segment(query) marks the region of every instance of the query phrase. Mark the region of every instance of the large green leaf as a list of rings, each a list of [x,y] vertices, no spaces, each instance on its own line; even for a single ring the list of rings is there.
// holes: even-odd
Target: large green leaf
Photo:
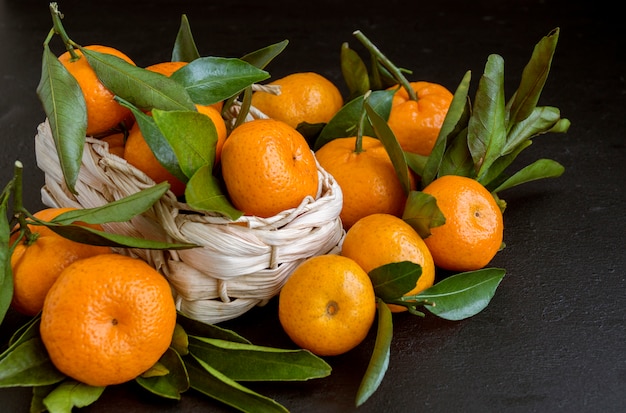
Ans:
[[[219,57],[201,57],[181,68],[171,75],[171,79],[184,86],[194,102],[203,105],[209,105],[227,99],[240,93],[246,88],[269,77],[268,73],[240,59]]]
[[[241,60],[246,62],[260,69],[264,69],[267,65],[285,49],[288,44],[288,40],[283,40],[283,41],[273,44],[245,55],[240,58]]]
[[[164,110],[195,110],[195,105],[183,86],[164,75],[138,67],[116,56],[87,49],[80,48],[84,55],[102,83],[113,93],[143,110],[151,110],[156,108]]]
[[[42,69],[40,81],[37,87],[37,93],[49,122],[54,142],[57,150],[59,163],[68,189],[74,193],[77,180],[82,160],[87,126],[87,116],[85,100],[79,84],[52,52],[45,43],[42,59]]]
[[[152,375],[149,371],[134,379],[140,386],[161,397],[176,400],[180,400],[181,394],[188,390],[190,386],[187,371],[181,357],[177,352],[170,348],[162,355],[158,363],[166,374],[156,374]]]
[[[322,359],[305,350],[298,350],[280,349],[230,341],[201,337],[189,336],[189,351],[196,358],[205,362],[231,379],[237,381],[300,381],[318,378],[327,377],[331,372],[331,367]]]
[[[0,388],[6,387],[27,386],[38,386],[51,384],[59,382],[66,377],[55,368],[50,359],[41,339],[37,337],[25,341],[21,341],[17,343],[9,349],[0,361]]]
[[[208,363],[196,358],[192,358],[186,361],[186,365],[190,380],[191,387],[197,391],[234,408],[240,411],[248,413],[288,413],[287,409],[277,402],[265,396],[263,396],[243,386],[216,370]]]
[[[468,124],[468,146],[474,162],[478,177],[485,173],[493,162],[500,156],[506,140],[506,123],[504,88],[504,61],[500,55],[490,55],[486,64],[484,73],[480,79],[474,103],[474,110]]]
[[[414,298],[428,301],[435,304],[425,306],[429,311],[441,318],[452,320],[460,320],[473,316],[486,308],[505,274],[505,270],[498,268],[484,268],[484,269],[456,274],[442,280],[431,287],[417,294]],[[407,296],[407,300],[412,299]]]
[[[348,88],[349,96],[353,99],[364,94],[370,90],[370,83],[366,64],[363,61],[356,51],[350,48],[347,42],[344,42],[341,47],[340,59],[341,63],[341,68],[344,80]]]
[[[200,211],[215,212],[228,217],[232,220],[236,220],[243,215],[243,212],[236,209],[232,204],[226,194],[218,178],[214,176],[212,168],[208,165],[205,165],[198,169],[188,182],[185,189],[185,195],[186,203],[193,208]]]
[[[401,297],[415,287],[422,272],[421,265],[408,261],[400,261],[386,264],[376,268],[372,269],[369,273],[375,291],[375,295],[385,301],[395,300]]]
[[[423,238],[427,238],[431,233],[430,228],[440,226],[445,223],[445,218],[438,206],[435,199],[432,195],[419,191],[411,191],[406,202],[402,218],[406,222]]]
[[[553,178],[561,176],[564,171],[564,167],[556,161],[548,159],[540,159],[523,168],[501,184],[493,192],[499,192],[530,181],[547,178]]]

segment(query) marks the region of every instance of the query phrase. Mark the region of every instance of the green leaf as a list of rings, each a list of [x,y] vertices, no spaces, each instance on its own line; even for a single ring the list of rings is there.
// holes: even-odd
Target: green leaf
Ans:
[[[471,72],[467,71],[456,90],[444,121],[441,128],[436,142],[431,153],[428,157],[422,173],[420,174],[422,187],[426,186],[436,178],[444,158],[445,153],[450,141],[464,129],[465,129],[470,115],[470,107],[468,99],[468,93],[471,77]]]
[[[449,320],[461,320],[473,316],[486,308],[505,274],[505,270],[497,268],[486,268],[481,270],[459,273],[444,279],[413,297],[404,297],[408,302],[413,298],[426,300],[435,304],[426,306],[429,311],[441,318]]]
[[[325,361],[306,350],[286,350],[249,344],[202,337],[190,336],[189,351],[194,357],[207,363],[212,367],[231,379],[237,381],[300,381],[318,378],[327,377],[331,372],[331,368]]]
[[[171,79],[184,86],[194,102],[203,105],[209,105],[227,99],[240,93],[247,87],[270,77],[268,73],[240,59],[217,57],[201,57],[181,68],[171,75]]]
[[[468,145],[479,178],[500,155],[506,139],[504,84],[504,61],[501,56],[493,54],[489,56],[484,73],[479,82],[474,105],[474,110],[468,124]]]
[[[419,176],[421,177],[423,174],[428,161],[430,157],[411,152],[405,152],[404,154],[408,167],[413,171]]]
[[[445,223],[445,217],[437,205],[436,200],[432,195],[419,191],[411,191],[407,199],[402,218],[406,222],[423,238],[427,238],[431,233],[430,228],[440,226]]]
[[[353,98],[363,95],[370,89],[370,85],[367,67],[357,52],[350,48],[347,42],[344,42],[341,47],[340,59],[342,72],[344,80],[348,88],[350,98]]]
[[[131,110],[145,140],[158,162],[174,176],[182,182],[186,182],[188,178],[182,171],[173,149],[156,124],[152,116],[147,115],[140,110],[131,103],[119,98],[115,98],[119,103]]]
[[[92,245],[107,246],[117,248],[133,248],[163,250],[170,250],[186,249],[198,247],[198,245],[189,243],[176,243],[140,238],[98,230],[78,225],[47,225],[51,230],[64,237],[74,241]]]
[[[540,159],[525,167],[513,175],[497,187],[493,192],[499,192],[512,187],[535,180],[547,178],[553,178],[561,176],[564,171],[564,167],[557,162],[549,159]]]
[[[193,111],[163,111],[156,109],[151,113],[157,126],[173,150],[182,171],[188,179],[195,174],[202,166],[207,165],[212,168],[215,161],[217,134],[213,121],[207,116],[201,113]]]
[[[211,367],[211,365],[197,358],[186,361],[186,365],[190,380],[191,387],[197,391],[236,409],[243,412],[252,413],[289,413],[286,408],[270,398],[261,395],[239,384],[235,381],[222,374],[217,370]]]
[[[53,390],[43,399],[43,403],[50,413],[68,413],[72,412],[74,407],[79,408],[88,406],[98,400],[104,391],[106,387],[98,387],[92,386],[72,380],[67,380],[62,383]]]
[[[415,287],[422,272],[422,267],[418,264],[408,261],[403,261],[386,264],[376,268],[372,269],[369,273],[370,278],[374,287],[375,295],[385,301],[395,300],[401,297]]]
[[[529,61],[523,70],[520,84],[513,97],[507,105],[509,112],[509,124],[512,125],[522,121],[532,114],[536,106],[548,76],[558,40],[560,29],[556,28],[543,38],[540,41],[535,47]]]
[[[175,42],[172,54],[172,61],[190,62],[200,57],[200,55],[196,46],[191,30],[187,16],[184,13],[181,17],[181,21]]]
[[[232,206],[228,198],[223,191],[219,179],[213,175],[212,169],[209,165],[205,165],[198,170],[190,179],[185,189],[185,193],[186,203],[194,209],[209,212],[213,212],[221,214],[228,217],[232,220],[236,220],[244,214]]]
[[[178,312],[177,318],[177,322],[184,328],[187,333],[192,335],[218,339],[242,343],[251,344],[250,341],[233,331],[213,324],[209,324],[196,320],[190,318]]]
[[[318,150],[326,143],[336,138],[349,137],[357,136],[357,129],[363,110],[364,96],[360,96],[345,104],[325,126],[320,133],[314,145],[314,150]],[[384,119],[388,119],[391,108],[391,104],[393,96],[393,91],[375,91],[370,94],[368,98],[369,105]],[[371,125],[365,124],[362,134],[368,136],[375,136],[375,133]]]
[[[0,205],[0,325],[2,323],[11,303],[13,295],[13,277],[11,263],[11,257],[12,251],[9,244],[10,240],[10,229],[7,217],[7,204],[5,199]]]
[[[87,119],[86,104],[80,86],[76,80],[59,61],[45,43],[42,60],[42,71],[40,81],[37,87],[37,93],[49,122],[54,141],[58,154],[59,163],[67,186],[71,192],[75,194],[75,184],[77,180],[81,164],[87,128]]]
[[[384,118],[379,115],[373,107],[369,103],[367,98],[363,103],[368,117],[376,133],[376,135],[382,143],[388,154],[394,167],[396,174],[407,196],[411,190],[411,183],[408,166],[402,149],[391,129]]]
[[[264,69],[267,65],[285,49],[288,44],[288,40],[283,40],[283,41],[268,46],[245,55],[240,58],[241,60],[250,64],[260,69]]]
[[[159,375],[150,377],[140,376],[135,379],[138,384],[152,393],[165,398],[176,400],[180,400],[181,394],[189,389],[189,378],[183,361],[181,357],[177,352],[170,348],[160,358],[159,363],[167,369],[168,373],[164,375]]]
[[[388,367],[390,356],[390,350],[393,334],[393,327],[392,314],[388,306],[379,299],[377,299],[378,319],[377,332],[374,350],[370,359],[367,369],[358,389],[355,402],[356,406],[358,407],[368,400],[371,395],[378,389],[383,379]]]
[[[532,140],[525,140],[516,147],[514,151],[500,157],[492,164],[487,173],[483,175],[479,181],[482,184],[491,191],[509,177],[505,175],[505,170],[513,163],[518,154],[532,144]]]
[[[100,207],[86,208],[82,208],[65,212],[57,216],[49,222],[62,225],[71,224],[78,221],[85,222],[91,224],[99,224],[113,222],[125,222],[146,211],[165,194],[169,186],[168,182],[163,182],[118,200],[112,201]]]
[[[195,105],[183,87],[173,80],[161,74],[135,66],[116,56],[81,48],[84,55],[102,83],[113,93],[143,110],[151,110],[156,108],[164,110],[195,110]]]
[[[4,358],[5,356],[9,354],[12,348],[33,338],[39,338],[40,315],[39,315],[32,318],[14,332],[9,341],[9,348],[0,355],[0,359]]]
[[[550,107],[537,107],[523,120],[513,125],[507,136],[506,143],[502,150],[502,154],[507,154],[515,151],[518,146],[522,145],[526,141],[538,135],[549,132],[560,121],[560,112],[558,108]]]
[[[21,341],[10,347],[0,361],[0,388],[22,386],[37,386],[57,383],[66,377],[56,369],[52,363],[40,338],[36,337],[22,342]]]

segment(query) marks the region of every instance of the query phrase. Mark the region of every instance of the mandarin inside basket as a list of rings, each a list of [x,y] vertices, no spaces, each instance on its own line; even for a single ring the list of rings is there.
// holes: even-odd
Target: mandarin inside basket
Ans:
[[[307,258],[335,251],[344,234],[339,214],[342,207],[342,193],[334,179],[318,165],[320,183],[317,196],[305,198],[299,206],[269,218],[245,216],[235,221],[216,215],[194,210],[180,201],[169,191],[147,211],[128,222],[104,224],[105,231],[138,237],[174,242],[192,242],[200,247],[183,250],[164,250],[122,249],[118,252],[143,259],[167,277],[172,288],[178,310],[191,318],[208,323],[215,323],[238,317],[253,307],[264,304],[276,295],[295,267]],[[39,125],[35,141],[37,165],[45,173],[45,183],[41,191],[43,203],[48,206],[88,208],[100,206],[154,185],[154,181],[120,157],[110,154],[106,142],[87,137],[75,195],[67,191],[48,120]]]

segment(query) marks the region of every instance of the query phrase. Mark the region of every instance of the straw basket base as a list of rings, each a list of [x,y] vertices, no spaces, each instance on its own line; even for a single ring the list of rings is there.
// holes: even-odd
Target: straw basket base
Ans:
[[[169,191],[147,211],[128,222],[103,224],[106,231],[131,236],[171,242],[191,242],[199,247],[185,250],[167,250],[119,249],[118,252],[144,260],[168,278],[171,284],[178,311],[192,318],[207,323],[215,323],[237,317],[254,307],[265,304],[276,295],[293,270],[304,260],[313,256],[336,252],[344,233],[339,215],[343,200],[341,190],[332,177],[318,165],[320,184],[317,196],[305,198],[299,206],[269,218],[244,216],[236,221],[217,215],[194,210],[179,200]],[[132,194],[155,184],[151,179],[121,158],[109,153],[107,143],[87,137],[78,181],[75,186],[77,194],[72,194],[66,187],[48,120],[39,125],[35,141],[35,149],[38,167],[45,173],[45,183],[41,191],[43,204],[52,207],[67,207],[88,208],[97,207]]]

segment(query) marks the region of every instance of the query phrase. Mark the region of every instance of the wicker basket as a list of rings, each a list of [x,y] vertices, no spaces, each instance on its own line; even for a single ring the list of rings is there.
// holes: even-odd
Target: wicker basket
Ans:
[[[342,206],[342,193],[335,180],[318,165],[320,185],[316,199],[308,197],[297,207],[268,218],[244,216],[234,222],[222,217],[198,212],[181,202],[169,191],[148,211],[129,222],[104,224],[105,230],[121,234],[173,242],[193,242],[201,247],[185,250],[159,250],[125,249],[118,252],[143,259],[167,277],[172,287],[178,310],[190,317],[208,323],[215,323],[237,317],[255,306],[264,304],[276,295],[294,268],[306,258],[336,251],[344,233],[339,216]],[[65,186],[49,124],[46,120],[40,125],[34,141],[38,167],[45,173],[45,183],[42,189],[42,201],[46,206],[87,208],[100,206],[154,185],[151,179],[121,158],[109,153],[106,142],[87,137],[75,196]]]

